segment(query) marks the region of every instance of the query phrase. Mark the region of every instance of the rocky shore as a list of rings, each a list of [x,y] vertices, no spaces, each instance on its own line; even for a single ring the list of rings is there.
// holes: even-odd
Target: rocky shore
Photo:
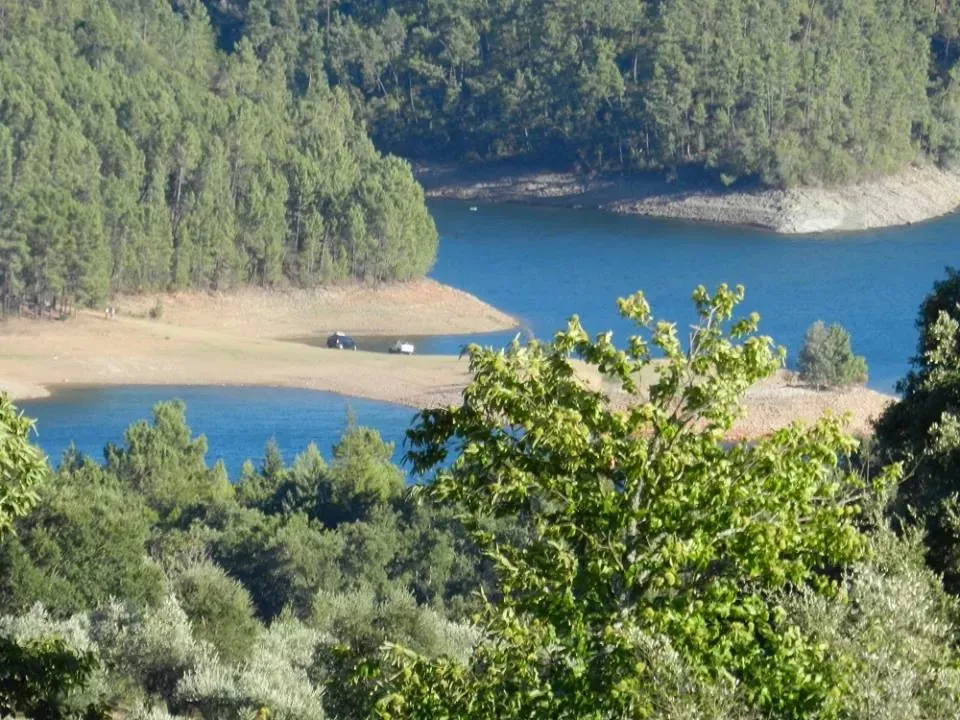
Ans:
[[[924,164],[909,167],[894,175],[840,187],[808,187],[783,190],[755,189],[743,191],[668,185],[648,177],[582,176],[565,172],[473,170],[451,167],[419,167],[417,174],[429,197],[501,202],[511,202],[599,208],[617,213],[759,227],[786,234],[852,231],[914,224],[950,213],[960,207],[960,174]]]

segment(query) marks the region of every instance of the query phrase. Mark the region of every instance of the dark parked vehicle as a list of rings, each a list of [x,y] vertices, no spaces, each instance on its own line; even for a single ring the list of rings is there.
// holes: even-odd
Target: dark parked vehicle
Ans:
[[[327,347],[333,349],[342,349],[357,350],[356,342],[349,336],[341,332],[336,332],[327,338]]]

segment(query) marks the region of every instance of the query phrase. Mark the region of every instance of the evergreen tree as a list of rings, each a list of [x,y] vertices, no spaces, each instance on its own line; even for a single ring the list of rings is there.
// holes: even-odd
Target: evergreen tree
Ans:
[[[66,0],[57,4],[0,0],[0,203],[0,306],[14,307],[26,300],[51,310],[64,302],[99,303],[112,292],[197,288],[224,289],[242,283],[311,285],[348,278],[382,281],[422,276],[433,262],[437,234],[408,166],[376,152],[343,96],[328,87],[324,73],[311,67],[308,89],[290,67],[300,55],[300,35],[277,30],[300,24],[296,3],[257,2],[244,6],[243,36],[226,52],[218,51],[209,13],[200,2]]]
[[[259,57],[283,47],[289,84],[299,91],[323,63],[333,83],[346,89],[367,120],[379,147],[408,156],[429,159],[523,157],[590,168],[643,169],[706,168],[712,175],[755,176],[772,185],[847,180],[871,173],[892,171],[914,159],[921,148],[938,158],[949,150],[955,123],[945,102],[950,72],[958,57],[956,2],[871,0],[818,3],[801,0],[670,0],[648,3],[632,0],[577,3],[570,0],[469,0],[321,3],[286,0],[207,0],[208,5],[248,19]],[[299,38],[300,52],[290,52],[292,38]]]

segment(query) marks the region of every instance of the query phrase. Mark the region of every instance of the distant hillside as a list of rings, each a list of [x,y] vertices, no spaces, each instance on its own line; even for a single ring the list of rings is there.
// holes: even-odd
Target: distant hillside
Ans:
[[[957,0],[446,0],[439,2],[425,0],[208,0],[225,47],[247,37],[261,58],[282,50],[289,80],[298,84],[326,69],[332,83],[346,88],[367,119],[378,146],[414,158],[476,160],[519,156],[594,169],[672,169],[689,164],[707,167],[727,181],[750,175],[774,186],[841,181],[896,170],[923,152],[945,162],[954,159],[960,139],[960,100],[954,71],[960,15]]]
[[[199,0],[171,3],[166,0],[0,0],[0,302],[9,305],[22,300],[99,302],[111,292],[187,288],[224,288],[243,283],[310,285],[347,277],[368,280],[404,279],[424,275],[435,257],[436,231],[406,162],[377,153],[352,112],[345,92],[329,88],[321,73],[304,79],[294,94],[285,81],[287,62],[279,52],[260,53],[246,40],[227,53],[219,51],[206,9]]]

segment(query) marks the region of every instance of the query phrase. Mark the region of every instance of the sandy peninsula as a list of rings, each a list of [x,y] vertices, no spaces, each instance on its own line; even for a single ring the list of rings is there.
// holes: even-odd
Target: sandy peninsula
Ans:
[[[504,330],[516,326],[514,319],[467,294],[429,281],[376,288],[349,287],[312,292],[267,293],[253,290],[221,295],[200,293],[116,299],[117,316],[108,320],[102,312],[82,311],[70,320],[11,319],[0,323],[0,389],[19,399],[44,396],[63,387],[142,384],[159,385],[216,385],[289,387],[329,391],[420,408],[458,403],[469,378],[467,360],[449,356],[398,356],[372,352],[336,351],[288,339],[292,336],[323,335],[339,328],[364,336],[388,331],[392,336]],[[733,438],[759,437],[796,420],[813,422],[825,411],[850,416],[850,431],[860,434],[869,432],[871,422],[894,398],[864,388],[822,393],[802,386],[792,374],[785,371],[747,390],[744,416],[733,430]],[[164,310],[158,319],[148,315],[159,299]],[[584,371],[584,378],[594,384],[600,382],[595,372]]]
[[[666,183],[654,176],[577,175],[569,172],[525,170],[498,167],[467,169],[447,166],[421,167],[416,171],[428,197],[598,208],[616,213],[758,227],[785,234],[802,234],[861,230],[914,224],[953,212],[960,206],[960,174],[927,163],[910,166],[892,175],[842,186],[739,190]]]
[[[82,311],[67,321],[12,319],[0,324],[0,388],[16,398],[45,396],[49,391],[66,386],[145,384],[170,385],[255,385],[317,389],[420,407],[455,402],[467,380],[467,363],[454,357],[424,356],[401,357],[375,353],[330,350],[284,339],[293,336],[324,336],[337,329],[364,336],[388,333],[392,336],[491,332],[516,327],[516,320],[468,294],[427,280],[376,288],[352,286],[312,291],[266,292],[250,289],[228,294],[190,293],[115,299],[116,317],[107,320],[103,312]],[[163,308],[160,317],[152,320],[148,313],[159,302]]]
[[[428,279],[374,286],[352,284],[307,290],[277,290],[265,291],[255,288],[242,288],[226,293],[205,293],[197,292],[119,297],[112,302],[120,316],[146,317],[159,300],[162,305],[161,322],[165,325],[243,335],[247,337],[281,339],[310,335],[325,335],[338,330],[359,336],[372,335],[399,336],[477,334],[510,329],[518,325],[517,320],[468,293]]]

